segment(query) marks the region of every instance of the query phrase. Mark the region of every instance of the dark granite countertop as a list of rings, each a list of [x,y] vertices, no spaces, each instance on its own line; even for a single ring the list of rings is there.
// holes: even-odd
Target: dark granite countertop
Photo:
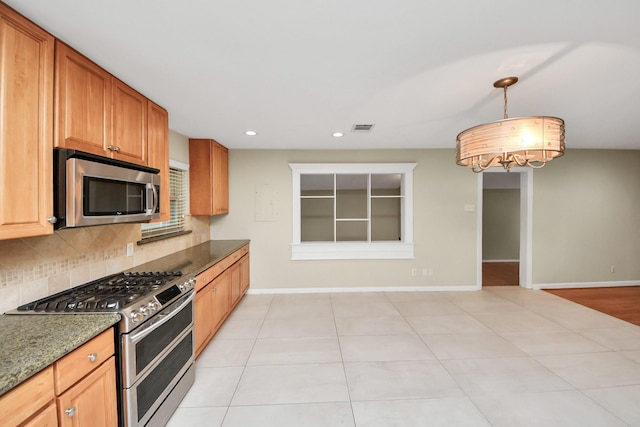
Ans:
[[[120,315],[115,313],[93,314],[0,315],[0,395],[3,394],[89,340],[120,321]],[[250,240],[214,240],[195,246],[138,266],[126,271],[180,271],[185,275],[197,275],[247,244]]]
[[[250,242],[249,240],[212,240],[155,260],[135,267],[126,271],[180,271],[185,275],[195,275],[199,274]]]
[[[120,321],[120,315],[115,313],[106,314],[67,314],[27,315],[0,315],[0,396],[6,392],[107,329]]]

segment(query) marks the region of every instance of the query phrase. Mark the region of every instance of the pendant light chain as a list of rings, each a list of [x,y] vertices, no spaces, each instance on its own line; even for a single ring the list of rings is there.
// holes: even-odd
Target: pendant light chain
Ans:
[[[508,85],[505,85],[504,88],[504,119],[508,119],[507,108],[507,93]]]

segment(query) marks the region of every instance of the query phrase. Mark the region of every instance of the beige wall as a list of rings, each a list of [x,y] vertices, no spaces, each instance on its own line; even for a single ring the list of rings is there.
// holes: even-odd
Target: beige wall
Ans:
[[[499,260],[518,260],[520,256],[520,189],[483,189],[482,243],[482,257],[484,261]]]
[[[284,288],[439,286],[476,286],[475,266],[477,241],[476,214],[463,211],[466,204],[477,204],[477,177],[468,170],[455,165],[455,153],[450,150],[339,150],[327,151],[305,150],[230,150],[230,214],[212,218],[212,237],[217,238],[251,238],[251,285],[253,289]],[[296,162],[303,163],[312,162],[335,163],[354,162],[418,162],[414,174],[414,235],[416,260],[291,261],[292,221],[291,170],[287,164]],[[271,221],[257,221],[255,213],[255,190],[269,187],[276,213]],[[432,275],[423,275],[423,269],[432,271]],[[417,269],[417,277],[410,274],[413,268]]]
[[[340,151],[230,150],[230,215],[211,218],[212,236],[216,238],[251,238],[252,265],[252,288],[257,289],[347,287],[382,287],[425,286],[430,287],[475,286],[477,266],[477,214],[463,211],[466,204],[476,205],[478,193],[477,176],[467,169],[455,165],[454,150],[386,150]],[[533,173],[533,284],[616,281],[640,281],[640,190],[640,151],[569,150],[565,156]],[[414,220],[415,260],[335,261],[290,261],[292,195],[289,162],[416,162],[414,181]],[[270,221],[256,221],[255,210],[256,189],[269,187],[276,213]],[[422,276],[423,269],[431,270],[433,275]],[[616,266],[616,274],[609,273],[611,263]],[[411,268],[417,268],[418,276],[411,276]]]
[[[568,150],[564,157],[535,172],[533,182],[533,284],[586,282],[640,281],[640,151],[586,150]],[[610,272],[611,265],[615,265],[615,273]]]

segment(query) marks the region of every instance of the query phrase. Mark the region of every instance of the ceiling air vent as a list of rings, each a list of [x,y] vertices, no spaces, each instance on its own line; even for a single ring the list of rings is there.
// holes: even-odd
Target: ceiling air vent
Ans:
[[[350,132],[365,133],[371,132],[372,128],[376,125],[372,124],[354,124]]]

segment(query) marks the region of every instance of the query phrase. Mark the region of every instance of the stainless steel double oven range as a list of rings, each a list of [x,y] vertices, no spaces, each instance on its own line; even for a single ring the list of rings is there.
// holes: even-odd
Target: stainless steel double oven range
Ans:
[[[195,380],[194,358],[193,305],[195,279],[177,272],[125,272],[106,277],[19,307],[13,313],[18,314],[37,313],[93,313],[116,312],[121,314],[122,319],[116,326],[116,356],[118,360],[119,422],[122,427],[164,426]]]

